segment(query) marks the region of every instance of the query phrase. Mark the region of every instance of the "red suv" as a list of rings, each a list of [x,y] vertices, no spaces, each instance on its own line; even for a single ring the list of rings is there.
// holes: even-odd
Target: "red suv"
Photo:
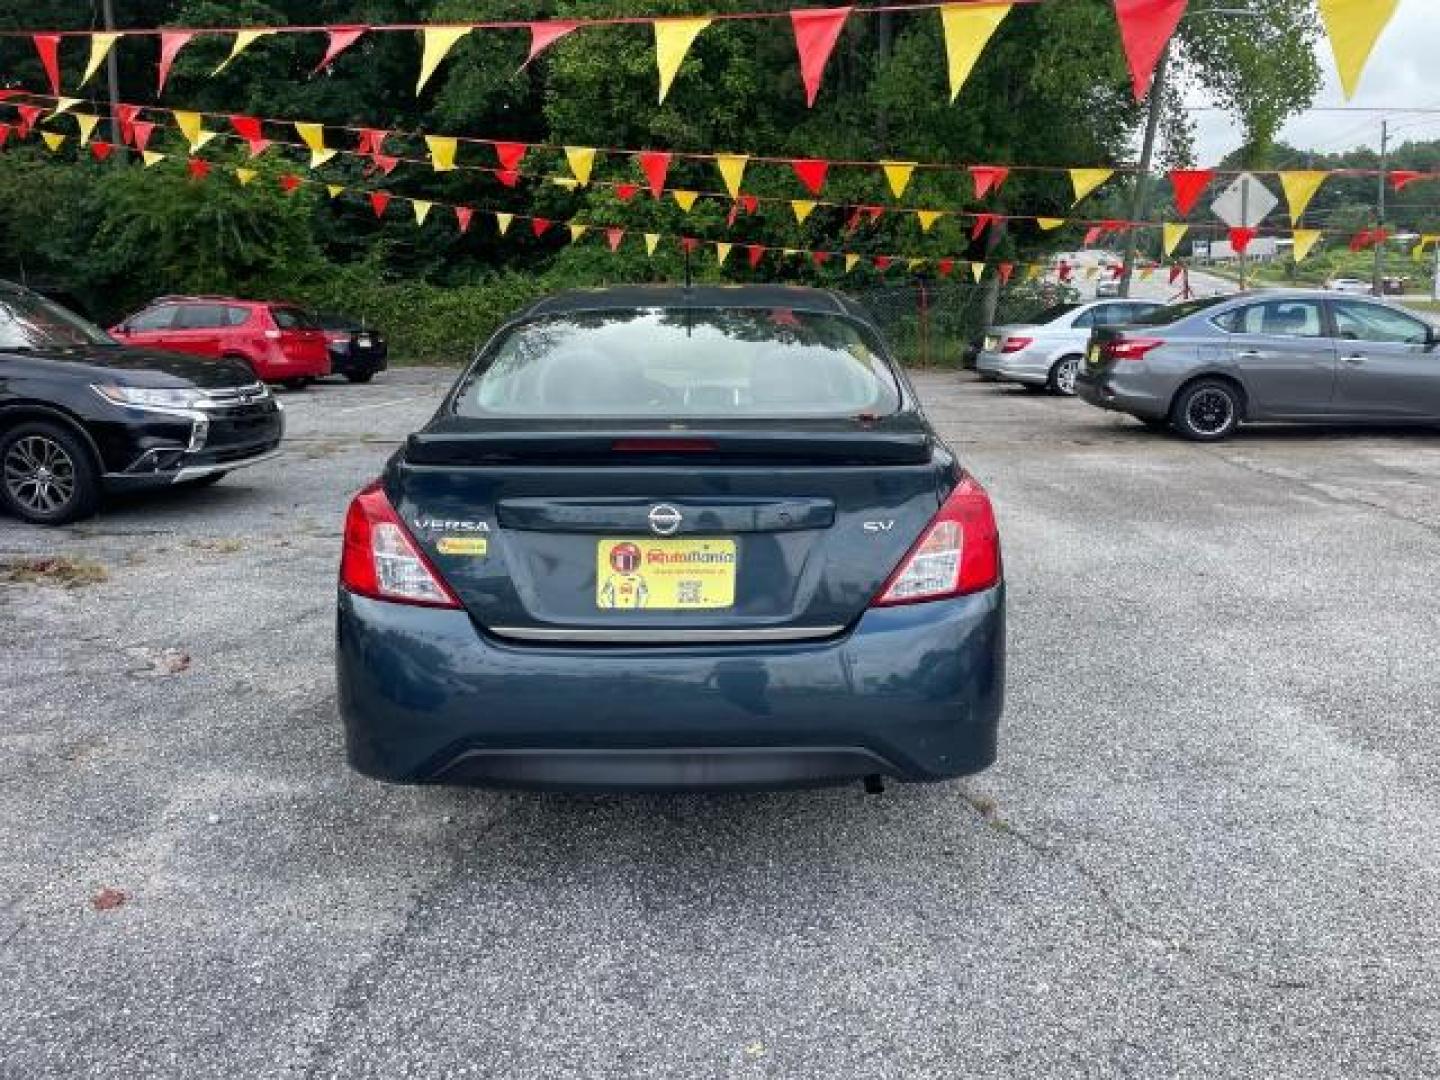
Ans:
[[[146,346],[209,358],[243,362],[261,379],[297,388],[331,373],[326,334],[307,312],[291,304],[208,297],[162,297],[113,328],[111,334],[127,345]]]

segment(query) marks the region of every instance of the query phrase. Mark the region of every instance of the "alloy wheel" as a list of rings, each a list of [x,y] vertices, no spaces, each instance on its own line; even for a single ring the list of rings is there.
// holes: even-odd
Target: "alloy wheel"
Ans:
[[[1193,395],[1186,406],[1186,417],[1192,429],[1203,435],[1215,435],[1223,432],[1233,423],[1235,408],[1233,397],[1219,388],[1203,388]]]
[[[16,440],[5,454],[3,467],[6,490],[15,502],[29,512],[44,516],[56,514],[68,506],[75,497],[77,480],[75,463],[63,445],[53,439],[41,434],[30,434]]]
[[[1076,392],[1076,385],[1080,361],[1079,357],[1072,356],[1061,360],[1056,373],[1056,387],[1059,393],[1066,396],[1074,396]]]

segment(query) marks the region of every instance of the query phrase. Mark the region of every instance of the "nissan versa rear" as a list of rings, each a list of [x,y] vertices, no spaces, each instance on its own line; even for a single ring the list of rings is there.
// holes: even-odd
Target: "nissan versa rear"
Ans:
[[[1004,599],[999,542],[989,498],[926,423],[912,389],[859,307],[825,291],[757,286],[722,288],[629,287],[566,294],[538,302],[496,333],[424,428],[410,437],[377,482],[354,498],[345,526],[338,613],[338,691],[352,765],[365,774],[392,781],[588,789],[772,787],[866,780],[933,781],[979,771],[994,761],[1004,682]]]

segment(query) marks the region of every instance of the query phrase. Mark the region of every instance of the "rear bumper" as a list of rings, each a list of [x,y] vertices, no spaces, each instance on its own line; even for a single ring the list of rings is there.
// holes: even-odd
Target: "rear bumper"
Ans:
[[[372,374],[386,370],[388,365],[387,356],[388,350],[383,347],[367,350],[357,349],[347,345],[331,345],[329,350],[330,360],[330,373],[343,376]]]
[[[1049,366],[1047,357],[1032,355],[1027,352],[1004,354],[982,351],[977,358],[976,371],[997,380],[1036,384],[1048,382]]]
[[[1089,373],[1082,367],[1076,382],[1076,392],[1079,397],[1090,404],[1104,409],[1123,412],[1146,419],[1160,420],[1165,418],[1169,413],[1170,395],[1157,393],[1149,388],[1129,385],[1109,372]]]
[[[848,634],[822,642],[661,648],[523,646],[506,644],[477,631],[467,614],[383,603],[340,592],[337,631],[338,696],[351,765],[366,775],[390,781],[563,788],[569,790],[760,787],[837,783],[876,773],[907,781],[934,781],[980,771],[993,762],[1004,688],[1004,587],[957,600],[867,612]]]

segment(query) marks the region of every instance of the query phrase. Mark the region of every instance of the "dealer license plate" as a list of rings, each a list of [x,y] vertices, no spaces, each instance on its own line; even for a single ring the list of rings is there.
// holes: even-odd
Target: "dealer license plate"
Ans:
[[[1000,344],[998,336],[987,336],[984,340],[983,347],[984,351],[990,352],[994,352],[998,350]]]
[[[737,558],[737,544],[733,538],[668,538],[600,538],[597,548],[596,603],[599,609],[693,610],[730,608],[734,605]]]

